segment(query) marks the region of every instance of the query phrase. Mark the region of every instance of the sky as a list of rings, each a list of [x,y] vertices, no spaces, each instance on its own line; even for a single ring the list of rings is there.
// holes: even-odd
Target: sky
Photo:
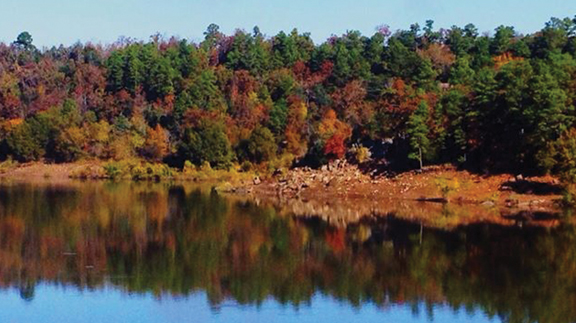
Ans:
[[[22,30],[30,32],[37,47],[67,45],[77,42],[112,43],[121,36],[144,40],[157,33],[168,37],[174,36],[200,42],[207,25],[217,23],[223,33],[230,34],[237,28],[251,30],[257,24],[265,35],[272,36],[283,30],[288,32],[295,28],[302,32],[310,32],[315,42],[321,42],[332,35],[340,35],[349,30],[358,30],[367,35],[372,35],[377,26],[385,24],[393,30],[406,29],[413,23],[418,22],[422,26],[427,19],[434,19],[436,28],[448,28],[453,25],[463,26],[473,22],[481,32],[490,32],[500,25],[513,25],[520,33],[531,33],[540,29],[552,17],[574,17],[576,13],[576,1],[570,0],[369,0],[149,0],[2,0],[0,4],[0,42],[12,42]]]

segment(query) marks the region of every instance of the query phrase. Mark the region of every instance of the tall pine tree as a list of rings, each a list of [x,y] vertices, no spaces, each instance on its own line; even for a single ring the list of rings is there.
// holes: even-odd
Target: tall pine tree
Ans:
[[[419,161],[420,170],[423,168],[423,157],[428,151],[430,144],[430,140],[427,138],[430,131],[427,122],[429,115],[429,110],[426,101],[422,100],[408,121],[408,126],[407,133],[409,137],[409,142],[411,150],[408,158]]]

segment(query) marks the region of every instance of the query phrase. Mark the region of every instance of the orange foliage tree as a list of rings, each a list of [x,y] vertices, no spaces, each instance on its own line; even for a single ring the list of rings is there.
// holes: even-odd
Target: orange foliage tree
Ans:
[[[324,154],[331,158],[340,158],[344,157],[346,150],[345,141],[351,137],[351,129],[349,125],[339,120],[338,119],[334,110],[330,109],[325,114],[318,127],[318,132],[324,142]]]
[[[169,153],[169,138],[166,130],[157,124],[155,128],[148,128],[147,133],[147,137],[143,148],[144,154],[150,158],[155,160],[160,161]]]
[[[307,140],[306,136],[307,126],[308,108],[304,102],[298,97],[292,96],[289,100],[288,123],[285,131],[286,147],[286,151],[292,154],[296,157],[301,157],[307,152]]]
[[[396,78],[392,80],[390,88],[380,102],[379,111],[379,123],[384,136],[392,136],[395,134],[400,134],[405,133],[407,121],[410,116],[415,111],[420,100],[415,90],[412,86],[408,85],[400,78]]]
[[[362,82],[358,80],[355,80],[348,83],[342,88],[335,91],[332,95],[333,105],[339,116],[354,128],[358,127],[367,123],[372,118],[373,112],[373,108],[366,100],[366,96],[367,92]]]

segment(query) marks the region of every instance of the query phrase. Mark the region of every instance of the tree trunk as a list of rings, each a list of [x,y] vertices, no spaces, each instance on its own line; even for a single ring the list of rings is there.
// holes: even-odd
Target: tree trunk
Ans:
[[[422,155],[422,150],[419,146],[419,156],[420,170],[424,169],[423,168]]]

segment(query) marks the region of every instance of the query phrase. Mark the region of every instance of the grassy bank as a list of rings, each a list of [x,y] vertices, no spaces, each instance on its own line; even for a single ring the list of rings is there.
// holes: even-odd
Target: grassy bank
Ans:
[[[56,164],[50,164],[38,162],[28,163],[18,163],[10,160],[0,163],[0,178],[25,180],[44,179],[60,180],[67,179],[96,180],[147,180],[158,181],[165,180],[229,182],[238,185],[244,181],[250,181],[259,174],[257,171],[243,170],[239,167],[232,167],[228,170],[214,169],[208,164],[197,166],[188,163],[181,169],[173,168],[161,163],[153,163],[136,159],[128,159],[130,160],[114,161],[86,160],[72,163]]]

